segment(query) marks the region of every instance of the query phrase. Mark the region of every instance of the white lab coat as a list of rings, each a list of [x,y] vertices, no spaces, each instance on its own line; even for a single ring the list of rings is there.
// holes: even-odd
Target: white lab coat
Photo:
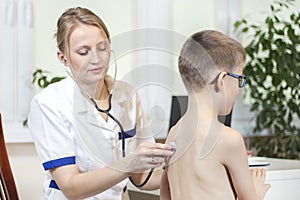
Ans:
[[[80,172],[88,172],[106,166],[122,157],[121,147],[121,143],[118,125],[110,118],[105,122],[93,105],[90,103],[71,78],[68,78],[59,82],[52,84],[34,97],[31,103],[30,112],[28,119],[28,124],[33,137],[37,152],[43,164],[46,174],[46,179],[44,183],[44,188],[43,199],[59,200],[63,200],[67,199],[60,190],[51,176],[49,169],[70,164],[76,164]],[[126,83],[115,81],[113,90],[111,114],[119,120],[122,124],[126,133],[126,153],[127,155],[134,151],[141,142],[154,142],[153,136],[149,126],[148,120],[144,117],[138,95],[130,85]],[[115,200],[116,199],[120,200],[122,195],[123,189],[129,181],[126,179],[113,187],[100,194],[87,199]],[[112,77],[106,76],[106,83],[110,89],[112,82]]]

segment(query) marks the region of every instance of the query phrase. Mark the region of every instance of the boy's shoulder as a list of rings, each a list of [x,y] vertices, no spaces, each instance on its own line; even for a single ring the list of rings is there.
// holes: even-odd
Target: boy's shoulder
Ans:
[[[219,143],[220,146],[224,151],[233,152],[237,151],[239,149],[244,148],[245,145],[244,140],[242,134],[238,131],[232,128],[225,126],[224,127],[223,132],[221,135]]]
[[[230,127],[224,125],[224,134],[228,134],[227,135],[228,138],[233,138],[231,139],[236,138],[242,137],[242,134],[238,131]]]
[[[237,143],[243,142],[243,138],[242,134],[238,131],[230,127],[226,126],[224,126],[223,131],[223,135],[222,133],[221,140],[226,144],[230,146],[231,145],[235,145]]]

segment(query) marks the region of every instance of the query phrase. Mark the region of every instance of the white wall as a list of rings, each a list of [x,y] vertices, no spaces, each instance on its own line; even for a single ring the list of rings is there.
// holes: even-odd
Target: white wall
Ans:
[[[102,0],[95,1],[91,0],[79,0],[75,1],[71,0],[59,1],[61,0],[43,1],[35,0],[35,7],[34,11],[35,19],[35,30],[36,34],[35,49],[35,67],[39,67],[47,69],[55,73],[65,74],[56,57],[56,43],[53,37],[53,35],[56,29],[56,21],[60,15],[66,8],[80,5],[91,9],[103,19],[109,30],[113,41],[114,37],[117,37],[127,32],[139,28],[138,23],[136,7],[137,0],[125,0],[121,1],[115,0],[108,1]],[[165,27],[188,37],[187,36],[201,29],[214,27],[214,1],[196,0],[189,0],[185,1],[179,0],[171,1],[171,20],[172,18],[171,27]],[[124,60],[124,65],[122,65],[123,60],[120,60],[119,66],[120,70],[120,76],[131,69],[132,60]]]
[[[215,1],[195,0],[188,0],[184,1],[180,0],[173,0],[172,3],[172,22],[173,20],[172,29],[175,31],[187,36],[187,37],[196,32],[205,29],[211,29],[215,28]]]
[[[35,67],[47,69],[55,74],[64,74],[63,68],[56,56],[57,49],[56,46],[56,42],[53,36],[55,32],[56,28],[56,22],[59,17],[67,8],[79,6],[86,7],[90,9],[95,13],[100,16],[109,29],[112,38],[119,34],[129,31],[133,29],[134,17],[133,11],[134,7],[134,1],[130,0],[121,0],[123,1],[113,0],[108,1],[102,0],[76,0],[78,1],[70,0],[59,1],[61,0],[42,1],[36,0],[35,7],[35,28],[36,32],[35,51],[36,58],[35,59]],[[121,72],[124,68],[120,68]]]

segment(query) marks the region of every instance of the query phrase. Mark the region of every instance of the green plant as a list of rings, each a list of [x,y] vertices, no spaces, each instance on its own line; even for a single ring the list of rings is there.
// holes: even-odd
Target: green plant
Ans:
[[[50,84],[54,83],[66,78],[67,77],[61,77],[55,76],[51,78],[51,73],[45,70],[40,69],[36,69],[32,76],[33,78],[32,82],[33,84],[37,84],[40,88],[45,88]],[[50,81],[49,79],[50,77]]]
[[[248,79],[245,95],[251,98],[251,111],[255,113],[256,121],[254,132],[258,133],[264,130],[268,130],[270,137],[263,137],[254,144],[260,155],[275,157],[294,158],[299,159],[300,145],[300,130],[299,123],[295,123],[300,117],[300,34],[300,13],[292,13],[288,15],[289,8],[293,6],[294,0],[288,0],[284,1],[275,1],[270,7],[271,14],[266,17],[262,24],[256,24],[245,19],[240,20],[235,23],[235,28],[250,39],[250,42],[246,45],[245,49],[247,56],[244,72]],[[283,19],[281,16],[289,17]]]
[[[52,76],[50,72],[38,68],[38,69],[35,70],[32,75],[32,85],[37,84],[38,87],[43,89],[44,88],[51,84],[59,81],[66,78],[67,77],[61,76]],[[27,119],[23,121],[23,126],[27,126]]]

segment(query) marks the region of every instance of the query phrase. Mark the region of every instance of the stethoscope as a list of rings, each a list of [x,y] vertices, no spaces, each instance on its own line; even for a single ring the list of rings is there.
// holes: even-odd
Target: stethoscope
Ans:
[[[112,93],[112,89],[111,90],[109,93],[108,100],[108,108],[106,109],[101,109],[97,104],[94,98],[89,95],[88,92],[81,88],[73,76],[69,71],[65,69],[65,70],[70,77],[72,78],[75,83],[85,94],[93,104],[95,108],[98,112],[104,113],[116,123],[119,127],[121,132],[122,144],[121,146],[122,150],[122,156],[123,158],[126,157],[125,150],[125,132],[123,127],[120,121],[114,116],[110,113],[111,107]],[[143,187],[149,180],[154,170],[154,168],[151,168],[145,180],[140,184],[135,183],[131,176],[129,176],[129,179],[134,186],[137,187]],[[117,66],[115,53],[112,49],[111,51],[113,55],[114,59],[114,61],[115,71],[113,81],[111,88],[112,88],[113,88],[114,83],[116,79],[117,70]]]
[[[107,109],[103,109],[99,108],[99,107],[96,102],[93,98],[90,98],[90,100],[94,105],[97,111],[104,113],[109,117],[115,122],[116,122],[120,129],[122,138],[122,156],[125,157],[125,133],[122,125],[120,121],[113,116],[110,112],[111,108],[111,105],[112,93],[110,93],[108,99],[109,105]],[[140,184],[135,183],[131,176],[129,176],[129,179],[134,186],[139,187],[143,187],[149,180],[154,170],[152,167],[148,174],[145,180]]]

